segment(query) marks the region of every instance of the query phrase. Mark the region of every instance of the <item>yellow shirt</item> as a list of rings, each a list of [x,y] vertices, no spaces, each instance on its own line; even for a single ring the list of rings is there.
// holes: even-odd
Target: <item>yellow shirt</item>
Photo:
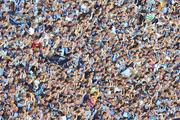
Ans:
[[[161,1],[159,7],[158,5],[158,10],[160,10],[167,4],[163,1]]]

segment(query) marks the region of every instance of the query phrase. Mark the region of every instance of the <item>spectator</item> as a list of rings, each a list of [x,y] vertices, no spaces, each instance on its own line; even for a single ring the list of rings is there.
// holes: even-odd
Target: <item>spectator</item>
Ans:
[[[74,120],[105,119],[109,120],[113,119],[117,120],[122,119],[168,119],[179,118],[180,114],[179,109],[179,92],[178,88],[179,82],[179,39],[178,0],[136,0],[132,1],[124,0],[104,1],[100,0],[96,1],[79,1],[57,0],[48,0],[44,1],[40,0],[30,1],[22,0],[0,1],[0,120],[13,119],[51,119]]]

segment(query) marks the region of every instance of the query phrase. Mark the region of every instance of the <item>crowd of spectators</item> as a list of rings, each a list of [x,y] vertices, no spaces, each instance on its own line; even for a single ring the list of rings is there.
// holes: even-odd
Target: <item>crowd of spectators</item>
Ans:
[[[179,42],[180,38],[179,29],[179,0],[0,0],[0,120],[104,120],[168,120],[180,117],[180,95],[180,78],[179,63],[180,59]]]

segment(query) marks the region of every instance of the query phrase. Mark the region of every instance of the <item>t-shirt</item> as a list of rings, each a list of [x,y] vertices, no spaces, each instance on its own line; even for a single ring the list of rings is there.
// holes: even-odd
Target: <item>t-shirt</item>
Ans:
[[[67,120],[67,117],[66,116],[62,116],[61,119],[63,120]]]

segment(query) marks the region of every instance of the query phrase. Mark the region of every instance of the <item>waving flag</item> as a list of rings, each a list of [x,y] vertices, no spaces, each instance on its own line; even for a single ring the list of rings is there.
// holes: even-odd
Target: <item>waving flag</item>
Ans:
[[[154,19],[155,15],[156,14],[147,14],[146,16],[146,20],[151,21]]]

